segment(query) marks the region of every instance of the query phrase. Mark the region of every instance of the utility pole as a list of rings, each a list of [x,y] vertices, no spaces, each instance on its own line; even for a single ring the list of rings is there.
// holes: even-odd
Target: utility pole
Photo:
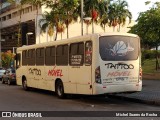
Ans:
[[[0,18],[0,69],[2,66],[1,53],[1,43],[2,39],[1,35],[2,25],[2,18]],[[2,11],[1,13],[2,7],[2,1],[0,1],[0,17],[1,15]]]
[[[81,0],[81,34],[83,37],[83,6],[84,2],[85,1]]]

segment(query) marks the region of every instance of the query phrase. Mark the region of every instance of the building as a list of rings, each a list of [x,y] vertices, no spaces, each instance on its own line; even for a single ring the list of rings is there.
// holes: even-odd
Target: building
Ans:
[[[7,2],[4,1],[6,0],[1,0],[0,3],[1,7],[0,8],[0,26],[2,39],[6,41],[1,41],[2,51],[11,50],[14,48],[12,47],[16,47],[28,44],[28,45],[41,43],[50,41],[54,41],[55,35],[55,34],[52,36],[50,36],[46,33],[41,33],[41,31],[39,27],[38,22],[42,17],[42,14],[46,11],[48,11],[45,6],[39,7],[38,6],[38,10],[37,10],[35,6],[29,5],[24,5],[22,6],[18,4],[18,0],[16,4],[11,4]],[[69,26],[69,37],[80,36],[81,34],[81,26],[80,19],[79,21]],[[85,34],[90,33],[88,34],[92,33],[92,27],[85,24],[83,26],[83,33]],[[123,27],[121,27],[121,32],[126,32],[129,30],[129,26],[135,25],[134,24],[134,20],[131,24],[127,24]],[[64,33],[60,34],[58,34],[57,39],[58,40],[64,39],[67,38],[67,33],[65,30]],[[104,32],[100,26],[96,25],[94,25],[94,32],[96,33],[100,32]],[[113,31],[113,28],[107,27],[106,28],[106,32]],[[21,30],[21,32],[18,31]]]
[[[1,41],[2,51],[11,50],[14,48],[12,47],[17,47],[19,43],[19,46],[26,44],[26,35],[28,32],[32,32],[34,34],[28,37],[32,40],[29,41],[29,44],[35,44],[35,35],[34,37],[35,31],[35,19],[36,9],[35,7],[30,5],[20,6],[17,4],[11,4],[7,2],[4,1],[6,0],[1,0],[0,15],[0,22],[1,36],[2,40],[6,40],[5,41]],[[18,31],[21,30],[21,32]],[[20,32],[21,34],[21,35],[19,34]],[[19,40],[17,39],[20,38]]]

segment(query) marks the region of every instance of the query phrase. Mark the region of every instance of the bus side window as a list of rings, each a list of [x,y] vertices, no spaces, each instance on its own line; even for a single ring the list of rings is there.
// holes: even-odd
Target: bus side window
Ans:
[[[36,65],[44,65],[44,48],[37,48],[36,51]]]
[[[56,51],[56,64],[59,65],[68,65],[68,45],[67,44],[65,45],[61,45],[57,46]]]
[[[35,65],[35,49],[30,49],[32,50],[28,50],[28,65]]]
[[[20,67],[21,65],[21,54],[16,54],[16,69]]]
[[[45,64],[49,66],[50,65],[55,65],[55,47],[53,46],[51,47],[46,47],[45,56]]]
[[[84,43],[82,42],[78,43],[72,43],[70,46],[70,56],[69,54],[70,58],[70,65],[73,66],[83,66],[84,60]]]
[[[28,59],[28,51],[26,50],[25,49],[22,53],[22,65],[27,65]]]
[[[92,42],[91,41],[87,41],[85,44],[85,65],[91,65],[92,63]]]

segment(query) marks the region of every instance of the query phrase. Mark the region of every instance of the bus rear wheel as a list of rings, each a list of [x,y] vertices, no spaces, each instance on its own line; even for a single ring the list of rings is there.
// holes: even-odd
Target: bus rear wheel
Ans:
[[[23,89],[27,91],[28,90],[29,90],[28,86],[27,85],[27,81],[25,77],[22,81],[22,83]]]
[[[60,81],[60,80],[56,82],[56,90],[55,88],[56,93],[59,98],[64,98],[65,97],[63,84],[62,81]]]
[[[11,82],[8,78],[8,85],[11,85]]]
[[[5,83],[3,77],[1,81],[2,83],[3,85]]]

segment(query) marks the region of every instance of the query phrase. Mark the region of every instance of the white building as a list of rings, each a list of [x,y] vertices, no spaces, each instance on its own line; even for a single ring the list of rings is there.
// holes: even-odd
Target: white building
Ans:
[[[2,2],[0,10],[0,27],[1,31],[2,39],[5,39],[5,42],[2,42],[2,50],[6,50],[11,49],[14,47],[17,47],[17,44],[20,43],[20,45],[23,45],[27,43],[26,38],[27,35],[28,39],[28,44],[36,44],[45,42],[49,41],[53,41],[55,36],[50,37],[47,33],[41,33],[40,30],[38,23],[40,18],[42,18],[42,14],[47,10],[48,11],[45,7],[46,6],[39,7],[38,12],[38,17],[37,15],[37,11],[35,6],[27,5],[21,6],[17,4],[15,5],[6,3],[8,2]],[[75,23],[71,24],[69,27],[69,37],[80,36],[81,34],[81,25],[80,20]],[[130,26],[134,25],[134,21],[132,21],[131,25],[130,23],[129,25],[127,21],[125,26],[121,27],[121,32],[126,32],[128,31]],[[67,33],[65,29],[64,33],[60,34],[58,34],[57,39],[58,40],[64,39],[67,37]],[[94,25],[94,32],[96,33],[100,32],[104,32],[100,26],[96,25]],[[19,23],[21,23],[21,38],[19,42],[18,41],[18,35]],[[86,24],[83,24],[83,33],[85,34],[87,33]],[[106,32],[112,32],[113,30],[114,29],[110,27],[106,27]],[[92,27],[90,24],[88,31],[89,34],[92,33]],[[32,35],[26,33],[33,33]],[[37,25],[35,24],[36,22],[37,20]],[[35,26],[37,26],[36,30],[35,27]],[[117,29],[116,27],[115,31]]]

